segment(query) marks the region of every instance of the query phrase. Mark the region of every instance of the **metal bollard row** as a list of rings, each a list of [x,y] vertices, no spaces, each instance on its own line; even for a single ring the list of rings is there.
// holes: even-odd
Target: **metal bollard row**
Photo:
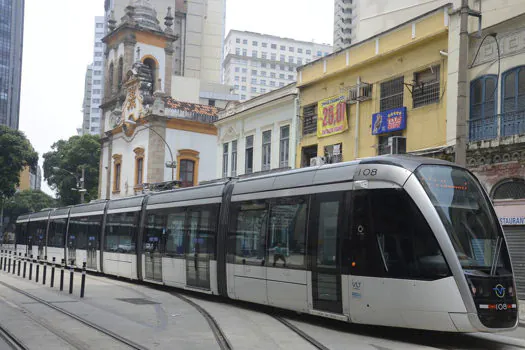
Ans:
[[[4,271],[10,274],[21,276],[25,279],[27,274],[28,264],[29,266],[28,280],[33,280],[33,275],[36,283],[39,283],[40,277],[40,270],[42,270],[42,285],[46,285],[47,281],[47,274],[48,264],[50,267],[50,280],[49,284],[51,288],[55,288],[55,270],[58,266],[60,269],[59,291],[64,291],[64,278],[65,272],[68,268],[68,263],[62,258],[60,265],[56,265],[56,258],[52,257],[52,263],[49,263],[46,255],[41,260],[41,256],[34,257],[32,254],[28,257],[26,252],[23,257],[21,252],[0,249],[0,271]],[[81,276],[80,297],[84,299],[86,284],[86,261],[82,265]],[[69,294],[73,294],[74,282],[74,274],[75,266],[73,258],[69,267],[69,287],[68,290]],[[35,265],[34,270],[32,265]]]

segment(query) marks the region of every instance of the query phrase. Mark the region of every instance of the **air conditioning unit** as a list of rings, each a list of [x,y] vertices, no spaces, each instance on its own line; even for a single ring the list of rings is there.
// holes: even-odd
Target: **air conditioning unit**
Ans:
[[[406,137],[398,136],[393,136],[388,138],[388,143],[390,150],[390,154],[406,154]]]
[[[325,157],[315,157],[310,159],[310,166],[318,166],[322,165],[326,163],[326,161]]]

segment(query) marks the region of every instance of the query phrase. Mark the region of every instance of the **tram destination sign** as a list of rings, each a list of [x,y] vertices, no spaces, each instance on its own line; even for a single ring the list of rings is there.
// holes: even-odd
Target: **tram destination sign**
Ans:
[[[499,220],[501,224],[501,225],[505,226],[516,225],[525,225],[525,216],[518,216],[516,217],[500,217]]]

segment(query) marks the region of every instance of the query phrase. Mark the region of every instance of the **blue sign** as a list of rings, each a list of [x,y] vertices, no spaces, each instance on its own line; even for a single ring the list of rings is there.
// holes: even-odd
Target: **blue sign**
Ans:
[[[373,114],[372,119],[372,134],[375,135],[387,133],[406,129],[406,120],[407,112],[406,107],[402,107]]]
[[[149,242],[158,242],[159,240],[159,238],[157,237],[149,237]]]

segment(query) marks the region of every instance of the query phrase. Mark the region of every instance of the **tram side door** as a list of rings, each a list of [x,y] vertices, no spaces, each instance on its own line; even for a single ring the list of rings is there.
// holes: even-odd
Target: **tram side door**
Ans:
[[[339,245],[340,237],[343,231],[344,213],[343,214],[344,202],[344,196],[343,192],[335,192],[331,193],[317,194],[312,196],[309,229],[309,250],[311,274],[311,295],[312,305],[314,310],[338,314],[342,314],[341,265],[340,249]]]
[[[74,233],[69,232],[67,238],[68,261],[65,263],[72,263],[72,261],[76,260],[76,234]]]
[[[186,219],[185,243],[186,271],[186,282],[187,286],[209,290],[210,288],[210,258],[208,248],[210,237],[205,225],[203,225],[203,215],[208,211],[196,209],[188,209]]]
[[[93,233],[91,228],[90,228],[88,233],[87,250],[87,257],[86,262],[87,268],[93,269],[97,269],[97,252],[99,244],[99,242],[98,233],[94,232]]]
[[[166,234],[166,228],[165,226],[161,229],[154,229],[148,230],[146,236],[143,238],[145,239],[144,246],[145,270],[145,278],[149,280],[161,282],[162,280],[162,256],[164,249],[164,245],[165,245],[162,241]]]

